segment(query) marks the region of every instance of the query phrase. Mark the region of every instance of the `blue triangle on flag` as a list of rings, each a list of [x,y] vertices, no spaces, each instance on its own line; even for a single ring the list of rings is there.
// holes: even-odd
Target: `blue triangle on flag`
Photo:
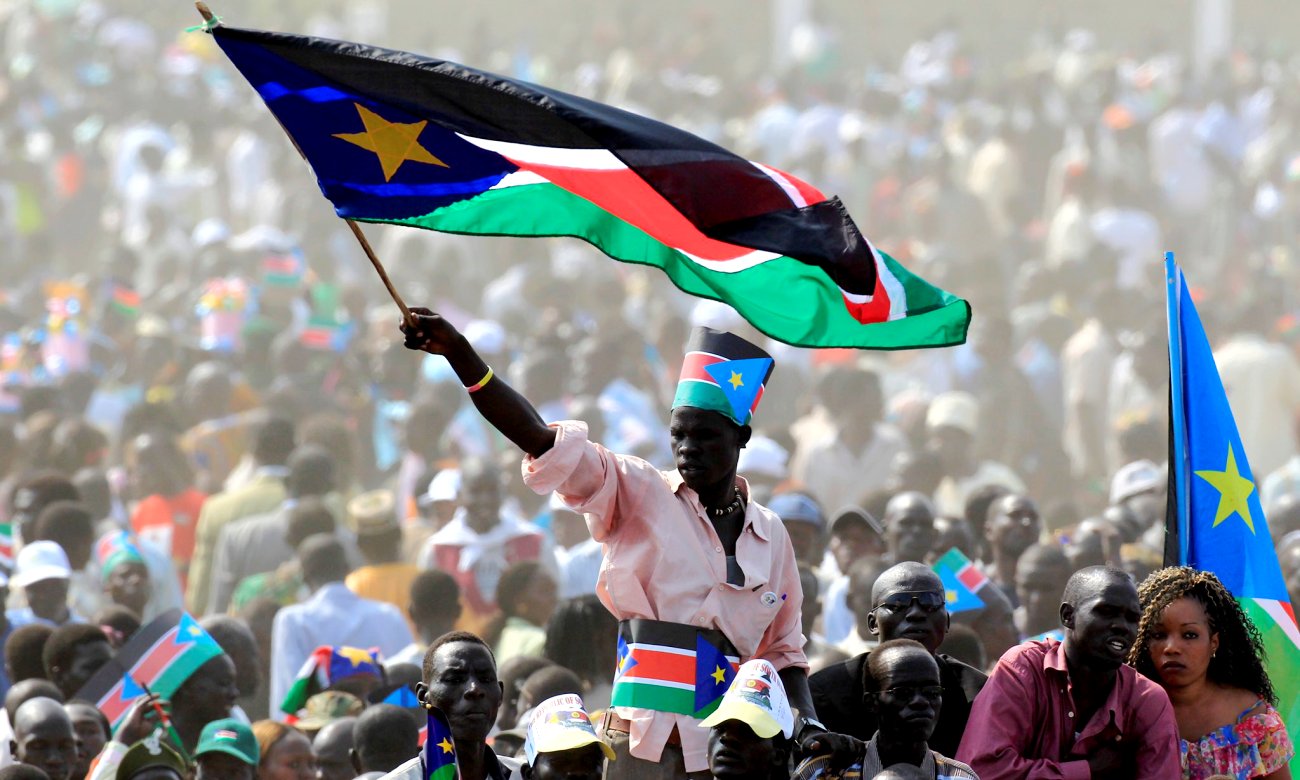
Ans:
[[[616,677],[621,675],[638,663],[631,653],[630,648],[623,637],[619,635],[617,643],[617,652]]]
[[[181,615],[174,640],[176,644],[199,644],[216,643],[189,613],[185,612]]]
[[[409,708],[421,707],[421,703],[416,694],[412,691],[410,687],[404,685],[396,689],[385,698],[382,703],[395,705],[400,707]]]
[[[697,635],[696,662],[695,708],[698,713],[718,701],[728,689],[735,676],[735,672],[729,659],[715,646],[702,635]]]
[[[716,381],[733,410],[735,419],[748,421],[755,402],[773,363],[772,358],[749,358],[719,362],[704,366],[704,370]]]
[[[137,683],[129,673],[123,676],[121,697],[123,701],[132,701],[139,697],[147,695],[145,690]]]

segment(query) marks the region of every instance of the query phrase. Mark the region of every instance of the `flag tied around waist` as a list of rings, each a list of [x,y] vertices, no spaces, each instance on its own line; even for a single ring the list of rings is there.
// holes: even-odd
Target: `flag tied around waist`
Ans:
[[[252,85],[313,168],[322,191],[342,218],[466,234],[530,237],[569,236],[584,239],[618,261],[657,267],[689,295],[726,302],[765,335],[796,346],[898,349],[959,344],[965,341],[970,315],[968,303],[918,278],[865,240],[840,201],[789,174],[743,158],[680,129],[594,101],[440,60],[360,44],[218,26],[210,31],[225,54]]]

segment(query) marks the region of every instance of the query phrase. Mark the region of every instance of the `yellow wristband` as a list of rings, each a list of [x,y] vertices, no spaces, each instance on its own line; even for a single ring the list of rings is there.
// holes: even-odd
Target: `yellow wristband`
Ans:
[[[484,377],[477,383],[466,388],[469,394],[477,392],[487,385],[489,381],[493,378],[493,371],[491,367],[489,367]]]

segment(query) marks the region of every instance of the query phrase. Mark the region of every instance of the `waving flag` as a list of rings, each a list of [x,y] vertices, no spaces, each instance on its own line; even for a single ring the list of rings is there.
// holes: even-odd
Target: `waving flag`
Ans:
[[[1270,677],[1278,697],[1277,709],[1290,730],[1300,729],[1300,634],[1262,508],[1259,494],[1205,333],[1181,271],[1169,253],[1166,258],[1171,378],[1171,489],[1165,565],[1183,564],[1214,573],[1240,602],[1263,638]]]
[[[179,610],[171,610],[142,628],[79,690],[74,698],[94,702],[115,729],[127,713],[135,699],[144,694],[143,686],[164,699],[170,698],[200,667],[223,652],[220,646],[190,615]]]
[[[341,217],[466,234],[530,237],[569,236],[584,239],[618,261],[656,266],[687,294],[726,302],[766,335],[799,346],[895,349],[963,343],[969,322],[970,305],[913,275],[864,239],[841,203],[787,173],[745,159],[682,130],[596,102],[448,62],[352,43],[218,26],[211,31],[223,51],[256,90],[314,169],[321,189]]]

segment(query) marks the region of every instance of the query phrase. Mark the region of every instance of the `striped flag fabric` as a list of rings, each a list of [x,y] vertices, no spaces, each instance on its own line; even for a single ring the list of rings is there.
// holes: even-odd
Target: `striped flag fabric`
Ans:
[[[620,636],[618,646],[619,657],[610,705],[644,708],[702,718],[711,713],[732,681],[739,666],[739,656],[725,654],[702,636],[697,637],[695,653],[673,646],[636,642],[628,643]]]
[[[1300,728],[1300,634],[1252,472],[1209,343],[1182,272],[1170,252],[1166,257],[1166,272],[1171,380],[1171,462],[1169,510],[1166,526],[1166,565],[1185,565],[1214,573],[1239,602],[1261,635],[1267,656],[1267,669],[1278,698],[1277,709],[1291,733]]]
[[[382,680],[384,676],[378,650],[341,646],[337,647],[325,645],[316,647],[305,661],[281,702],[281,711],[292,716],[297,714],[312,696],[325,690],[340,680],[357,675],[369,675]]]
[[[932,567],[939,576],[944,585],[947,610],[950,614],[954,614],[984,608],[985,602],[976,594],[988,582],[987,578],[960,549],[953,547],[936,561]]]
[[[170,698],[190,676],[210,660],[223,653],[221,647],[189,614],[179,610],[170,610],[140,629],[77,693],[75,698],[95,702],[115,730],[126,715],[133,702],[144,693],[144,687],[163,698]]]
[[[4,568],[6,572],[13,570],[15,564],[14,551],[13,524],[9,523],[0,523],[0,567]]]
[[[463,234],[532,237],[568,236],[585,240],[616,260],[660,268],[678,288],[693,296],[726,302],[762,333],[795,346],[894,349],[955,345],[965,341],[970,315],[969,304],[914,275],[863,237],[842,203],[788,173],[746,159],[680,129],[597,102],[444,61],[360,44],[221,26],[209,30],[224,53],[258,93],[312,167],[322,191],[341,217]]]

